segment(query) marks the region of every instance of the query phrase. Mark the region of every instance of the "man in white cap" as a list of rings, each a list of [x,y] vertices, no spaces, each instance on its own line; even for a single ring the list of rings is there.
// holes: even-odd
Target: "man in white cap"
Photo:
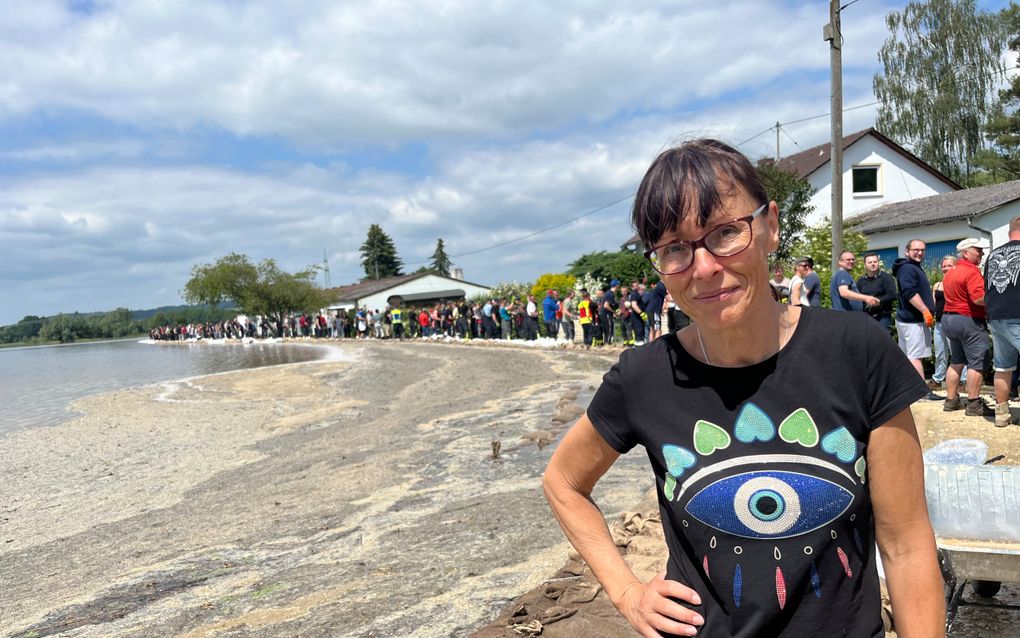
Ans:
[[[985,298],[990,330],[994,346],[994,381],[996,405],[995,425],[1002,427],[1017,422],[1011,415],[1008,404],[1011,376],[1016,367],[1020,349],[1020,280],[1020,215],[1012,219],[1009,225],[1009,242],[995,249],[988,255],[985,268],[986,294]]]
[[[989,417],[996,414],[980,397],[980,390],[989,355],[989,344],[986,322],[984,279],[978,267],[989,244],[985,239],[967,238],[957,243],[957,250],[960,258],[956,266],[946,274],[943,283],[945,306],[942,322],[942,331],[950,345],[950,364],[946,377],[947,397],[944,404],[944,411],[964,409],[967,416]],[[965,364],[972,370],[966,382],[967,400],[965,405],[958,395],[960,377]]]

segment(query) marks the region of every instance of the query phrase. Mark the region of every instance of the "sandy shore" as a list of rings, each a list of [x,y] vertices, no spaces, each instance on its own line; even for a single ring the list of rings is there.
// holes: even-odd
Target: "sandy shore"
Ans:
[[[493,619],[512,597],[535,586],[560,567],[568,549],[541,496],[540,475],[552,450],[531,441],[554,437],[599,381],[615,354],[413,343],[345,343],[341,348],[348,360],[251,370],[122,391],[89,398],[74,406],[86,416],[56,427],[23,430],[4,438],[0,455],[0,635],[20,638],[140,636],[461,636]],[[651,484],[637,455],[608,475],[600,496],[610,514],[625,509]],[[492,441],[501,441],[500,459],[492,459]]]
[[[544,636],[633,636],[569,551],[542,497],[539,480],[553,447],[536,445],[553,439],[576,415],[617,355],[613,352],[412,343],[370,343],[340,345],[341,360],[235,372],[99,395],[75,405],[85,416],[57,427],[28,429],[3,438],[0,453],[0,636],[14,638],[314,636],[518,636],[541,613]],[[640,501],[652,484],[639,451],[621,459],[600,484],[596,498],[617,525],[618,544],[638,571],[653,573],[664,557],[654,504]],[[991,454],[1007,453],[1005,462],[1020,463],[1020,428],[996,429],[989,423],[941,412],[941,403],[921,402],[914,409],[925,446],[959,436],[985,439]],[[1020,635],[1020,613],[964,607],[953,636]],[[1017,603],[1018,588],[1007,585],[999,599]],[[499,459],[492,459],[493,441],[501,442]]]

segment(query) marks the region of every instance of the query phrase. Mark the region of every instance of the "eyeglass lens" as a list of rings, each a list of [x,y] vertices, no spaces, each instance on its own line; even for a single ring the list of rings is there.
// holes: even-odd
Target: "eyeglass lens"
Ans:
[[[751,227],[749,222],[741,220],[718,227],[705,236],[702,241],[705,248],[715,256],[724,257],[733,255],[745,249],[750,244],[751,236]],[[693,261],[694,249],[693,242],[676,242],[656,249],[651,255],[653,264],[661,274],[673,274],[688,268]]]

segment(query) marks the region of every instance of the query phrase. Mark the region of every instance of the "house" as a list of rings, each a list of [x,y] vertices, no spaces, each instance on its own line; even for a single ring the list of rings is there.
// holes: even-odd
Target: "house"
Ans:
[[[872,127],[843,137],[843,219],[892,203],[961,190],[961,186]],[[777,164],[779,168],[795,174],[808,181],[815,191],[808,203],[815,209],[805,220],[808,226],[815,226],[831,215],[831,144],[827,142],[792,155],[781,158]],[[638,235],[621,245],[621,249],[640,251],[645,250]],[[761,162],[774,162],[767,159]]]
[[[887,204],[846,220],[846,228],[863,233],[867,237],[869,250],[876,251],[887,268],[891,266],[894,259],[904,254],[906,243],[912,239],[924,240],[927,245],[925,267],[936,267],[945,255],[955,255],[957,242],[966,237],[987,238],[993,248],[1008,242],[1008,227],[1011,219],[1020,214],[1020,180],[998,184],[950,192],[912,200]]]
[[[388,277],[376,280],[367,280],[359,283],[332,289],[337,300],[329,306],[328,310],[345,309],[356,307],[382,310],[388,306],[393,307],[410,305],[421,306],[456,300],[461,300],[488,293],[490,288],[458,279],[429,272]]]
[[[843,137],[843,215],[844,219],[887,204],[961,190],[961,186],[872,127]],[[778,160],[778,167],[806,179],[816,191],[809,201],[815,210],[805,221],[810,226],[817,225],[831,215],[831,143],[825,143]]]

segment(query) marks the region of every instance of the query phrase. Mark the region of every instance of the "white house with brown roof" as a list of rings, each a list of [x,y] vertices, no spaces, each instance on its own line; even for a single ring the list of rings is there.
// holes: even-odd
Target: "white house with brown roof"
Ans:
[[[959,190],[961,186],[872,127],[843,137],[843,215],[844,219],[887,204],[916,199]],[[816,191],[809,201],[815,210],[806,220],[808,225],[816,225],[831,214],[831,144],[825,143],[780,159],[778,166],[807,180]]]
[[[844,220],[867,211],[891,203],[905,201],[960,190],[961,186],[872,127],[843,137],[843,214]],[[831,144],[827,142],[792,155],[780,158],[778,166],[807,180],[815,191],[809,201],[814,210],[805,220],[808,226],[815,226],[831,215]],[[622,249],[640,251],[644,249],[639,237],[635,235],[622,245]],[[761,160],[768,163],[775,160]]]
[[[1020,180],[998,184],[956,191],[884,205],[846,220],[846,226],[867,236],[869,250],[875,251],[888,269],[895,258],[904,255],[906,243],[913,239],[924,240],[927,245],[925,264],[929,267],[935,267],[944,256],[956,253],[956,244],[966,237],[988,238],[993,248],[1008,242],[1008,226],[1011,219],[1020,214]]]
[[[429,272],[402,275],[374,280],[367,280],[359,283],[332,289],[336,300],[328,309],[350,309],[355,307],[382,310],[387,307],[422,306],[443,302],[461,300],[488,293],[491,288],[455,278]]]

